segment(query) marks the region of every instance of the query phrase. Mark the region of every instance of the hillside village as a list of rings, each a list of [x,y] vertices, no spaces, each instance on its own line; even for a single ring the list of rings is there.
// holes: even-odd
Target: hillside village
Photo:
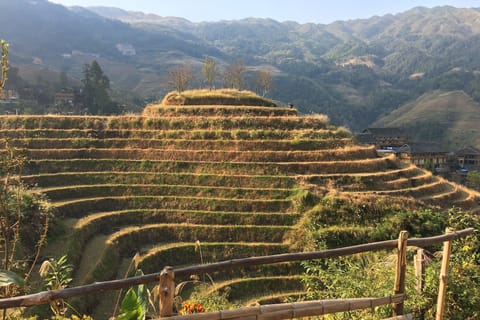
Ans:
[[[393,154],[399,159],[408,161],[420,167],[426,168],[436,173],[452,179],[457,182],[466,183],[465,175],[470,171],[479,171],[479,163],[480,150],[472,146],[465,146],[454,152],[449,152],[446,147],[434,142],[412,142],[410,137],[406,134],[405,130],[398,128],[367,128],[361,133],[356,135],[356,139],[358,143],[368,145],[372,144],[376,146],[378,154],[384,155]]]

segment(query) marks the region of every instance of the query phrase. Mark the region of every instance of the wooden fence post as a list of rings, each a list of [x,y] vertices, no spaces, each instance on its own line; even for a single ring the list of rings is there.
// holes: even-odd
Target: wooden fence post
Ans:
[[[445,304],[446,294],[447,278],[449,263],[451,252],[451,241],[446,241],[443,243],[442,266],[441,264],[440,280],[438,297],[437,301],[436,320],[442,320],[443,318]],[[447,228],[446,231],[447,234],[454,232],[454,230],[450,228]]]
[[[396,267],[396,272],[394,288],[394,294],[404,294],[405,290],[405,278],[407,261],[406,257],[407,247],[408,231],[401,231],[399,235],[398,244],[397,262]],[[393,316],[403,315],[403,311],[404,305],[403,300],[402,302],[393,304]]]
[[[419,294],[421,294],[423,290],[424,280],[424,272],[425,274],[424,265],[424,249],[420,248],[422,249],[418,249],[416,254],[414,257],[414,264],[416,280],[416,289]]]
[[[423,291],[424,284],[425,278],[425,260],[424,256],[425,252],[423,248],[419,248],[421,249],[418,249],[416,254],[414,257],[414,263],[416,282],[416,290],[419,295],[422,295]],[[424,310],[419,310],[418,315],[419,319],[423,320],[424,318]]]
[[[160,301],[159,305],[160,311],[160,317],[169,317],[173,315],[173,308],[175,289],[174,276],[174,272],[172,267],[166,266],[160,274],[159,289],[160,287]]]

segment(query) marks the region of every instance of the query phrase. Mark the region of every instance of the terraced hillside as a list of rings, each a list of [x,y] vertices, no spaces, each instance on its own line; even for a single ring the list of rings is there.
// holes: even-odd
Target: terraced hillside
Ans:
[[[8,138],[13,145],[24,149],[30,161],[24,177],[25,183],[50,198],[65,228],[64,238],[50,244],[50,251],[67,253],[75,267],[75,284],[123,277],[134,254],[139,253],[138,266],[146,273],[159,271],[166,265],[178,266],[201,263],[200,255],[196,250],[200,242],[203,263],[241,257],[289,252],[289,235],[296,233],[296,227],[303,214],[315,201],[334,189],[340,194],[371,195],[415,198],[420,203],[447,208],[454,205],[470,209],[476,207],[476,194],[428,173],[412,165],[399,163],[390,157],[378,157],[373,146],[356,146],[347,130],[332,126],[324,116],[298,116],[293,109],[274,107],[190,106],[173,106],[149,110],[149,116],[92,117],[38,116],[7,116],[0,119],[0,137]],[[241,275],[228,272],[213,275],[218,290],[229,286],[231,302],[241,304],[251,303],[273,294],[292,295],[302,291],[298,263],[244,269]]]

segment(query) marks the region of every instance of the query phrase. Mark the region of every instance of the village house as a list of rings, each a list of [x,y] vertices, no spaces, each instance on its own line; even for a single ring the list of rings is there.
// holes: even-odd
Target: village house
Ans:
[[[432,142],[422,143],[409,143],[395,149],[395,153],[399,159],[407,160],[416,165],[420,167],[431,167],[437,172],[445,172],[449,171],[448,160],[448,156],[449,152],[440,146],[440,144]]]
[[[462,149],[458,150],[455,154],[457,160],[457,164],[462,168],[469,170],[479,170],[480,168],[480,150],[472,146],[464,146]]]
[[[410,142],[407,134],[401,128],[368,128],[356,136],[358,142],[362,144],[371,144],[375,145],[379,155],[394,154],[399,159],[408,161],[420,167],[431,167],[437,172],[449,172],[448,158],[449,152],[443,148],[438,143],[430,142]]]
[[[360,133],[356,137],[358,142],[362,144],[374,144],[378,150],[388,150],[392,148],[403,146],[409,142],[409,138],[402,129],[398,128],[367,128]]]
[[[63,92],[59,92],[54,95],[54,105],[56,106],[60,106],[64,105],[73,106],[74,102],[74,94],[72,93]]]
[[[11,89],[7,89],[9,90],[5,90],[2,92],[0,92],[0,100],[6,101],[9,102],[16,101],[19,99],[19,95],[18,94],[15,90]]]

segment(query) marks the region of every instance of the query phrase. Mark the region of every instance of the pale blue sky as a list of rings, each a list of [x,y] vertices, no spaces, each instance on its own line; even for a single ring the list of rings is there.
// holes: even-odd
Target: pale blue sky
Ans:
[[[182,17],[194,22],[205,21],[231,20],[251,17],[270,18],[280,21],[290,20],[299,22],[330,23],[336,20],[345,20],[361,18],[367,18],[377,15],[402,12],[417,6],[433,7],[443,5],[448,5],[458,7],[480,7],[480,0],[357,0],[49,0],[67,6],[77,5],[82,6],[107,6],[116,7],[132,11],[141,11],[147,13],[154,13],[161,16],[171,16]]]

